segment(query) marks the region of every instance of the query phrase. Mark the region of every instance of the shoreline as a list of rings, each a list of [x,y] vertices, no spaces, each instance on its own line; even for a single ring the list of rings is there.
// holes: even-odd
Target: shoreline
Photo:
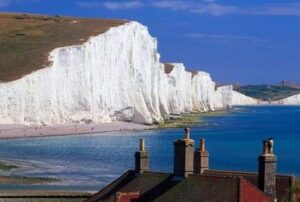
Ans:
[[[201,124],[201,120],[200,117],[219,115],[232,112],[230,110],[215,110],[217,111],[205,112],[192,112],[188,114],[183,114],[177,115],[177,118],[172,118],[168,120],[161,121],[160,123],[153,125],[146,125],[129,122],[123,122],[119,121],[107,123],[92,123],[88,124],[80,123],[72,123],[49,125],[42,126],[40,125],[32,125],[10,124],[0,124],[0,140],[27,138],[49,137],[62,136],[85,135],[91,134],[117,132],[136,132],[148,130],[153,130],[170,129],[175,128],[184,127],[184,125],[194,125]],[[250,106],[286,106],[275,104],[276,105],[268,104],[257,104],[255,105],[247,105]],[[238,105],[234,107],[240,107]],[[199,120],[195,119],[199,118]]]
[[[10,139],[27,138],[45,137],[62,136],[80,135],[89,134],[101,133],[116,132],[135,132],[153,129],[157,127],[153,126],[139,124],[126,122],[112,122],[110,123],[102,123],[80,124],[62,124],[41,126],[39,125],[31,125],[9,124],[0,124],[0,140]]]
[[[201,117],[218,115],[224,114],[230,112],[230,110],[215,110],[217,111],[201,112],[192,112],[187,114],[183,113],[178,115],[172,115],[170,119],[162,121],[156,124],[152,125],[147,125],[128,122],[117,121],[108,123],[92,123],[88,124],[80,123],[72,123],[49,125],[41,126],[43,125],[33,125],[11,124],[0,124],[0,140],[18,139],[27,138],[57,137],[62,136],[66,136],[85,135],[101,133],[132,132],[138,132],[148,130],[160,130],[177,128],[188,127],[195,125],[202,124]]]

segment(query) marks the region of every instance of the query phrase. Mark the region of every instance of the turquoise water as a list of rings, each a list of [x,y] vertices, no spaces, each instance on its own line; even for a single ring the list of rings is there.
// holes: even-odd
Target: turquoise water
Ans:
[[[26,139],[6,140],[0,140],[0,158],[23,165],[24,169],[8,172],[4,172],[0,174],[53,177],[62,179],[62,181],[51,186],[31,186],[31,188],[42,189],[65,189],[97,190],[112,181],[125,171],[134,167],[134,153],[138,148],[138,140],[144,137],[150,156],[150,166],[152,170],[171,172],[173,163],[173,141],[184,136],[183,129],[169,129],[171,130],[149,131],[134,133],[113,133],[89,135],[56,137]],[[207,148],[210,154],[210,167],[214,169],[257,171],[257,157],[262,151],[262,140],[269,137],[273,137],[275,142],[275,152],[278,158],[278,171],[282,173],[292,173],[300,177],[300,107],[265,106],[263,107],[236,107],[229,113],[217,116],[204,116],[202,125],[191,128],[191,137],[196,141],[197,147],[200,138],[206,138]],[[27,186],[9,186],[15,189],[25,189]],[[8,186],[2,185],[0,189],[4,189]]]

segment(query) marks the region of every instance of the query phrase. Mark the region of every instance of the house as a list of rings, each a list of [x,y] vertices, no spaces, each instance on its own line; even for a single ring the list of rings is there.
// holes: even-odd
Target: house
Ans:
[[[205,147],[205,142],[202,138],[198,149],[194,149],[195,142],[190,137],[190,131],[187,127],[185,130],[185,137],[174,142],[174,158],[173,173],[150,172],[149,167],[149,157],[144,144],[144,140],[140,140],[140,149],[135,154],[135,170],[130,170],[126,172],[120,177],[89,198],[87,202],[101,201],[122,202],[145,201],[160,201],[165,202],[169,201],[188,202],[196,201],[211,202],[217,201],[224,202],[270,202],[275,201],[282,202],[295,200],[293,191],[296,181],[295,176],[289,175],[280,175],[276,173],[276,166],[277,160],[276,156],[273,152],[273,139],[263,140],[263,152],[258,158],[258,173],[246,172],[213,170],[209,169],[209,154]]]

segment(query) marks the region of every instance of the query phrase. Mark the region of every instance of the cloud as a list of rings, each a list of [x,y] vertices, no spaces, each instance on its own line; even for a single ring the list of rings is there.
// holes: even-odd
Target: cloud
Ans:
[[[190,9],[190,13],[191,12],[199,14],[210,14],[216,16],[218,16],[233,13],[237,10],[237,8],[233,6],[225,6],[217,4],[211,3],[212,4],[207,4],[199,5],[195,7]]]
[[[81,2],[76,2],[76,5],[83,8],[97,8],[102,7],[102,3],[98,2],[83,2],[79,1]]]
[[[193,13],[202,14],[209,14],[217,16],[220,15],[231,13],[236,9],[234,6],[225,6],[213,3],[215,1],[208,0],[204,0],[199,2],[185,1],[170,1],[167,0],[163,1],[158,1],[153,3],[152,6],[157,8],[161,8],[175,10],[185,10]]]
[[[173,0],[175,1],[167,0],[148,0],[144,1],[138,0],[132,1],[80,1],[76,3],[79,7],[91,8],[100,7],[113,10],[122,9],[137,9],[146,7],[151,8],[164,9],[168,9],[178,11],[184,11],[193,13],[201,15],[206,14],[208,15],[219,16],[231,14],[246,15],[269,15],[292,16],[300,16],[300,3],[272,4],[265,4],[267,5],[260,4],[256,6],[245,6],[227,5],[219,4],[214,0],[201,0],[193,1]],[[0,0],[0,1],[10,1],[8,0]]]
[[[22,4],[35,3],[43,1],[41,0],[0,0],[0,8],[5,8],[10,6],[12,7],[13,5]]]
[[[109,9],[135,9],[140,8],[144,6],[144,5],[145,4],[140,1],[121,2],[112,2],[108,1],[108,2],[103,3],[103,6]]]
[[[8,7],[10,4],[11,3],[10,0],[0,0],[0,8]]]
[[[163,1],[158,1],[152,4],[153,7],[160,8],[175,10],[186,10],[186,11],[198,14],[209,14],[215,16],[230,14],[253,15],[277,15],[288,16],[286,15],[295,16],[300,16],[300,3],[278,4],[274,4],[262,5],[251,7],[246,7],[231,5],[226,5],[218,4],[213,0],[203,0],[199,2],[191,1],[171,1],[165,0]]]
[[[257,7],[241,8],[237,10],[237,13],[249,15],[269,15],[288,16],[300,16],[300,4],[292,3],[288,4],[268,5]]]
[[[187,10],[191,8],[191,6],[192,8],[194,4],[193,2],[177,1],[155,1],[157,2],[153,2],[151,6],[158,8],[162,8],[176,10]]]
[[[251,42],[261,42],[265,41],[264,39],[260,39],[260,38],[253,36],[241,36],[233,35],[221,34],[217,34],[199,33],[189,33],[184,36],[188,38],[201,39],[210,39],[224,41],[230,41],[235,40]]]
[[[211,3],[215,2],[215,0],[203,0],[203,2]]]
[[[144,3],[140,1],[135,1],[117,2],[109,1],[103,2],[95,1],[93,2],[81,1],[76,3],[77,6],[87,8],[96,8],[103,7],[107,9],[115,10],[122,9],[135,9],[140,8],[144,6]]]

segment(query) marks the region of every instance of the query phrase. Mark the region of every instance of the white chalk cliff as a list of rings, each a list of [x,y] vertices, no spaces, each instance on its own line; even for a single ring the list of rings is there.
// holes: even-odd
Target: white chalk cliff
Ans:
[[[245,95],[241,93],[234,91],[232,91],[232,96],[231,105],[254,105],[261,104],[261,101],[258,100],[251,97]]]
[[[289,105],[300,105],[300,94],[298,94],[291,96],[280,100],[278,101],[274,101],[270,104],[274,104]]]
[[[165,65],[160,63],[156,40],[150,36],[146,27],[136,22],[130,22],[124,25],[112,28],[103,34],[90,38],[85,44],[58,48],[51,52],[49,58],[53,62],[50,66],[25,76],[20,79],[6,83],[0,83],[0,124],[18,123],[23,124],[53,124],[71,122],[109,122],[117,120],[148,124],[167,118],[169,114],[196,111],[206,111],[229,107],[233,104],[255,104],[254,100],[233,91],[231,86],[222,87],[215,90],[215,84],[206,72],[189,73],[182,64],[173,64],[173,68],[169,73],[165,73]]]
[[[240,93],[233,90],[233,86],[232,85],[228,85],[226,86],[222,86],[217,88],[216,93],[217,98],[215,98],[215,107],[218,108],[223,108],[232,106],[243,105],[255,105],[259,104],[259,101],[258,100]]]

